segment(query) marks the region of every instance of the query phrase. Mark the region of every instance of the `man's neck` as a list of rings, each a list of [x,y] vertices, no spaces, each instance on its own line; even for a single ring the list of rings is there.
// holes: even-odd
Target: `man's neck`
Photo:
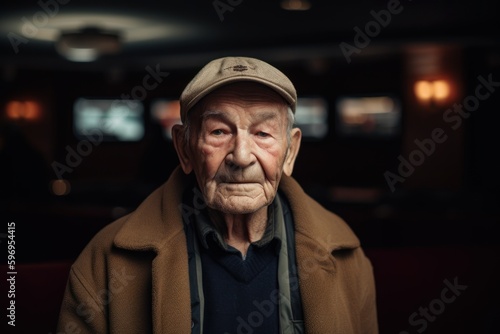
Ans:
[[[262,239],[266,229],[268,218],[268,207],[266,206],[253,213],[247,214],[227,214],[216,211],[209,210],[209,215],[216,227],[224,238],[227,244],[235,248],[241,252],[245,257],[250,244],[259,240]]]

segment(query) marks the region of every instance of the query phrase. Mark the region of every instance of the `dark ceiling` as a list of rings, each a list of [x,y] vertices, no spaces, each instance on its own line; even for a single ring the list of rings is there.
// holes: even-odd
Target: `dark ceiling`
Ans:
[[[458,43],[464,46],[496,46],[500,40],[498,12],[495,1],[473,1],[459,2],[451,0],[440,1],[420,0],[332,1],[311,1],[312,5],[309,11],[286,11],[281,8],[279,0],[257,0],[160,1],[144,0],[140,1],[36,0],[30,1],[4,1],[0,7],[0,64],[4,67],[54,69],[71,69],[83,66],[104,69],[112,66],[143,67],[145,63],[168,63],[169,68],[197,66],[215,56],[232,54],[259,55],[275,60],[295,60],[325,57],[344,57],[339,44],[344,42],[354,46],[355,26],[363,31],[368,23],[375,20],[374,13],[394,13],[385,18],[387,25],[372,33],[368,47],[353,55],[360,57],[399,51],[406,46],[417,43]],[[61,32],[80,29],[86,27],[93,27],[119,32],[123,38],[123,46],[119,54],[104,56],[91,64],[73,63],[62,58],[55,50],[54,41]]]

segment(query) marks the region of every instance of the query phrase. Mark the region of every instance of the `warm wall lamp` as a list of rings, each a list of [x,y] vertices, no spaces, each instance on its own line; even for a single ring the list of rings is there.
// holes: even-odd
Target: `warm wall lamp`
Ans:
[[[16,121],[18,120],[25,121],[34,121],[38,120],[41,116],[41,109],[39,103],[32,101],[22,101],[12,100],[7,103],[6,108],[6,115],[8,119]]]
[[[441,103],[446,101],[450,95],[450,84],[445,80],[436,80],[432,81],[424,80],[420,80],[415,83],[414,88],[414,92],[417,99],[418,100],[423,103]]]

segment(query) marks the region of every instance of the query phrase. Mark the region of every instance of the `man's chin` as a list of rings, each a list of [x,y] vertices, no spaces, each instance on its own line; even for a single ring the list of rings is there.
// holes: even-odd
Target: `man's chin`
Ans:
[[[245,199],[238,200],[237,198],[232,198],[232,199],[219,202],[215,204],[213,208],[218,211],[224,214],[242,215],[255,213],[263,208],[267,207],[269,204],[263,201],[259,203],[252,199],[251,200]]]

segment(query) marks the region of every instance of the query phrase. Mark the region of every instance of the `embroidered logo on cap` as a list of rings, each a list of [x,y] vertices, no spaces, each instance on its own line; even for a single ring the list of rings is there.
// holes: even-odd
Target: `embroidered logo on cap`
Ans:
[[[232,67],[233,71],[242,72],[248,70],[248,67],[244,65],[236,65]]]

